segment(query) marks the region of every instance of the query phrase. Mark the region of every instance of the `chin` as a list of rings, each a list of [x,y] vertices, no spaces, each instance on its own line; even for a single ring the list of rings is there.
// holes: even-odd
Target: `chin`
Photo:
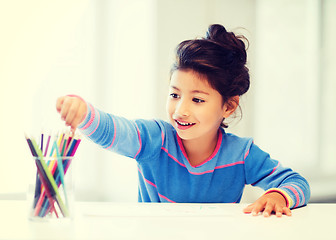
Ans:
[[[183,132],[177,129],[174,130],[176,130],[179,137],[183,140],[191,140],[195,138],[194,135],[193,135],[190,133]]]

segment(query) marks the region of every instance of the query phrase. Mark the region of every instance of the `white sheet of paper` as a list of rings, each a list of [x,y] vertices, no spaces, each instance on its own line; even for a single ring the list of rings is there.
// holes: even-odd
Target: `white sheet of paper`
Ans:
[[[158,204],[148,203],[139,203],[135,204],[120,204],[116,205],[110,204],[105,209],[103,204],[99,209],[95,208],[94,210],[87,209],[83,210],[83,216],[90,217],[116,217],[145,216],[149,217],[170,216],[221,216],[223,217],[228,216],[232,216],[235,214],[227,209],[223,208],[218,204],[200,204],[168,203],[162,203]]]

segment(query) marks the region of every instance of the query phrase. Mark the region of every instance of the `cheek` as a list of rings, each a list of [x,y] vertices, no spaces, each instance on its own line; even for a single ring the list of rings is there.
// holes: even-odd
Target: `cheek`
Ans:
[[[213,108],[207,108],[203,111],[199,113],[198,117],[201,121],[213,124],[219,124],[222,122],[223,118],[221,110],[217,108],[211,107]]]
[[[172,102],[168,97],[166,104],[166,113],[169,115],[167,116],[171,116],[174,111],[174,107]]]

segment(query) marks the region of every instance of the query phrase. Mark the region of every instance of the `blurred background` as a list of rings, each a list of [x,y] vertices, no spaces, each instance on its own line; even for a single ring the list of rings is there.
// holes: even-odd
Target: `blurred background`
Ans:
[[[33,181],[36,170],[23,133],[38,137],[42,131],[48,133],[66,129],[55,110],[56,98],[66,94],[78,94],[100,109],[129,118],[159,118],[166,119],[165,106],[170,67],[173,61],[173,51],[177,44],[184,40],[204,36],[208,26],[214,23],[221,23],[229,30],[249,38],[248,65],[251,75],[251,89],[241,100],[243,119],[232,119],[228,131],[243,136],[254,138],[255,143],[277,160],[302,174],[310,182],[312,193],[311,202],[336,202],[336,94],[336,45],[336,1],[332,0],[120,0],[25,1],[15,0],[10,1],[0,0],[0,104],[1,108],[0,129],[0,199],[25,199],[29,181]],[[76,180],[76,199],[80,201],[137,201],[137,169],[134,161],[102,149],[84,138],[76,154],[75,164]],[[259,189],[247,186],[242,202],[253,202],[263,192]]]

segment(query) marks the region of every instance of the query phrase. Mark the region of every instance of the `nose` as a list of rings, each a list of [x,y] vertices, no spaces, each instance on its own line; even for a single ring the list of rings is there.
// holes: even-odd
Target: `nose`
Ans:
[[[186,117],[190,115],[189,108],[189,104],[186,100],[182,99],[180,99],[176,105],[175,111],[175,115],[178,117]]]

